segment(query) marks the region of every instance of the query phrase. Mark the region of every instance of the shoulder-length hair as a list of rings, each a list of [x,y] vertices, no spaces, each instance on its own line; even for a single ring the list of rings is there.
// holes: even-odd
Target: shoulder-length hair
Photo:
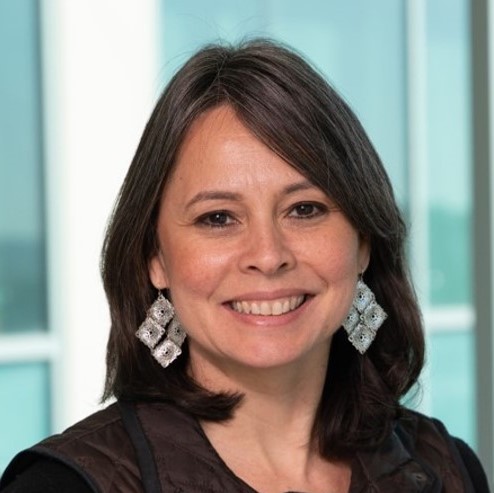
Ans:
[[[156,295],[148,274],[148,262],[157,250],[157,219],[162,191],[173,170],[178,150],[191,123],[202,113],[221,104],[231,105],[240,120],[265,144],[334,200],[361,235],[370,241],[371,254],[365,280],[388,315],[373,344],[365,355],[361,355],[349,344],[341,327],[333,337],[326,380],[313,431],[323,457],[344,457],[358,450],[374,447],[384,440],[400,410],[399,400],[415,383],[423,366],[424,342],[420,314],[407,271],[404,252],[405,226],[395,201],[390,182],[379,157],[356,116],[324,78],[299,55],[290,49],[268,40],[255,40],[235,46],[209,45],[192,56],[176,74],[161,95],[148,122],[120,192],[104,241],[101,269],[111,314],[111,329],[107,351],[107,374],[104,398],[169,400],[203,420],[222,420],[230,418],[242,396],[211,393],[192,380],[187,371],[188,353],[186,344],[182,356],[165,370],[160,366],[134,335]]]

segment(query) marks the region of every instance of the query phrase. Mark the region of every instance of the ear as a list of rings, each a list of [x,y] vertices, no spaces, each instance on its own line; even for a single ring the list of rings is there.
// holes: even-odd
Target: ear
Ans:
[[[164,264],[160,252],[159,252],[153,257],[152,257],[148,264],[149,275],[151,282],[156,289],[164,289],[168,287],[168,278]]]
[[[358,263],[359,273],[365,272],[369,264],[370,260],[370,242],[368,238],[360,234],[359,238],[359,242]]]

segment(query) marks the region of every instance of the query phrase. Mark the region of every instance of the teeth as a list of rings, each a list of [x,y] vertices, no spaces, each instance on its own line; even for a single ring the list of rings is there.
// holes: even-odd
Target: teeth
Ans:
[[[275,316],[284,314],[297,308],[305,301],[305,295],[301,295],[270,301],[256,301],[252,302],[244,301],[235,301],[231,303],[232,308],[239,313],[268,316]]]

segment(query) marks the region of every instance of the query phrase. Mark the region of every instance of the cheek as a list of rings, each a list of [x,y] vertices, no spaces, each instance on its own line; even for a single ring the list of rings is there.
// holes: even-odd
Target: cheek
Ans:
[[[214,248],[208,247],[198,242],[191,241],[190,238],[186,241],[181,241],[179,237],[174,241],[162,241],[163,253],[163,258],[168,276],[170,292],[185,290],[202,294],[207,293],[211,293],[219,284],[227,271],[231,261],[232,254],[225,248]]]
[[[315,235],[308,239],[300,252],[304,252],[308,262],[313,264],[323,276],[328,278],[331,283],[336,283],[339,281],[345,281],[356,282],[360,267],[360,244],[359,237],[353,229],[349,228],[339,228],[318,237],[317,243],[314,243]]]
[[[358,244],[355,242],[349,249],[349,245],[337,244],[330,250],[329,255],[328,262],[333,274],[336,279],[343,279],[350,278],[355,280],[355,283],[358,275]]]

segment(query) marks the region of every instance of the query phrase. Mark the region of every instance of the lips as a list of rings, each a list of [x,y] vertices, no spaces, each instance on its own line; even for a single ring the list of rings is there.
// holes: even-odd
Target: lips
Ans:
[[[299,295],[270,300],[245,301],[239,300],[235,300],[230,303],[231,308],[235,311],[242,314],[247,314],[267,316],[277,316],[285,314],[296,309],[306,301],[306,295]]]

